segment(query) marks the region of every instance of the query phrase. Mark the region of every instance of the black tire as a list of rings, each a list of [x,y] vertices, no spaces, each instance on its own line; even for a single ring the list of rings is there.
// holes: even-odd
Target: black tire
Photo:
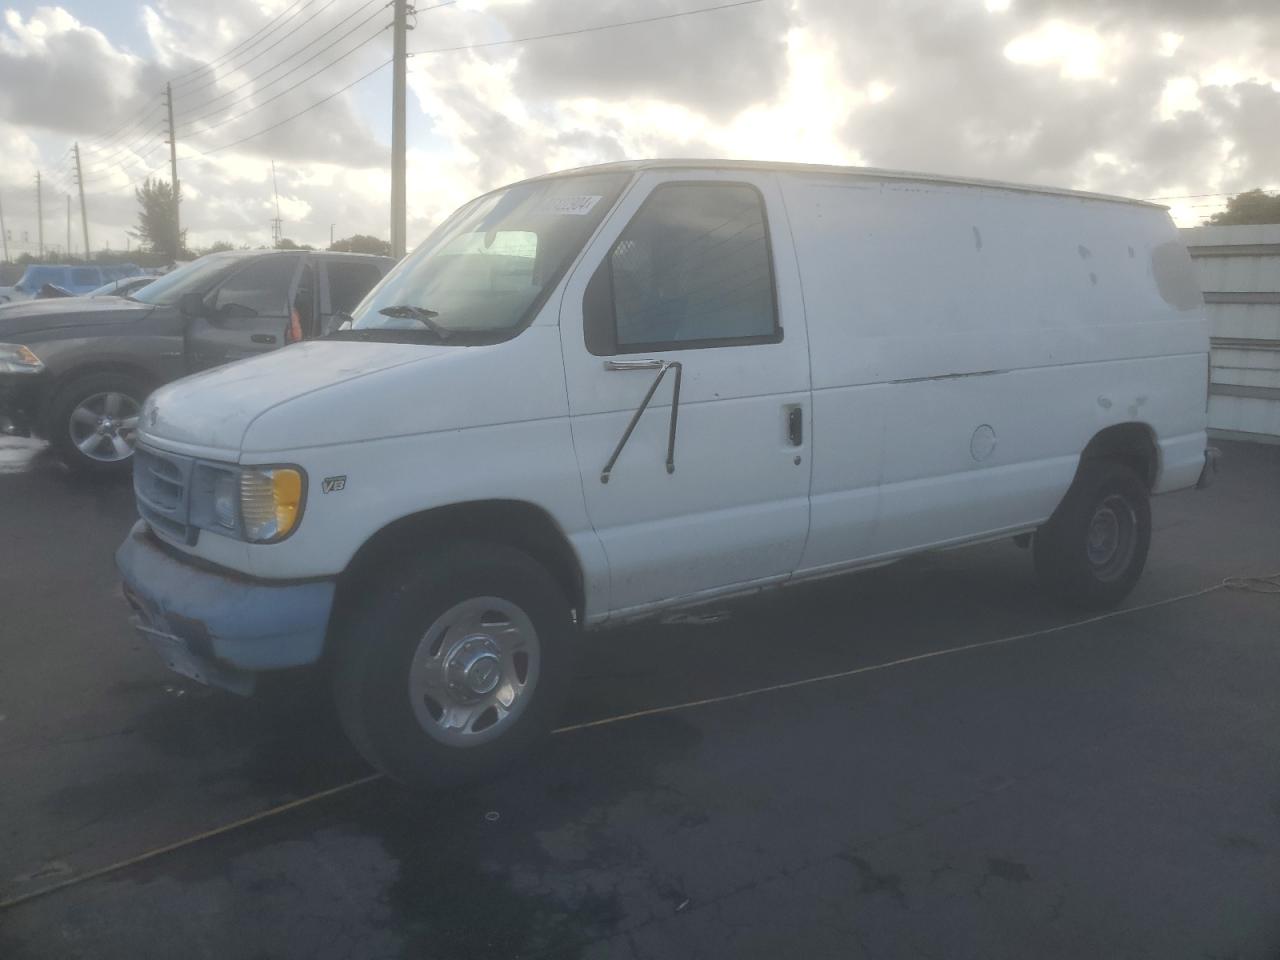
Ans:
[[[574,627],[569,604],[554,577],[536,560],[509,546],[462,540],[433,547],[431,554],[383,568],[349,609],[340,612],[335,633],[332,680],[339,717],[349,738],[366,760],[392,778],[416,790],[434,790],[480,779],[525,760],[556,721],[571,672]],[[466,746],[443,743],[420,722],[410,692],[410,671],[420,644],[429,649],[427,635],[444,613],[471,599],[493,597],[517,607],[531,621],[539,651],[536,680],[521,696],[530,696],[520,712],[492,739]]]
[[[139,412],[150,390],[139,380],[126,374],[111,372],[102,372],[76,377],[59,389],[51,401],[45,427],[46,436],[55,451],[68,467],[77,472],[116,475],[128,474],[132,468],[132,455],[114,460],[96,459],[80,450],[72,435],[72,415],[87,399],[106,394],[118,394],[128,399],[132,411]],[[109,441],[104,440],[103,449],[108,447]]]
[[[1084,462],[1066,496],[1049,521],[1036,532],[1032,546],[1037,575],[1048,590],[1071,605],[1087,609],[1103,609],[1115,606],[1131,592],[1142,572],[1150,545],[1151,527],[1149,495],[1145,484],[1131,468],[1120,462],[1102,459]]]

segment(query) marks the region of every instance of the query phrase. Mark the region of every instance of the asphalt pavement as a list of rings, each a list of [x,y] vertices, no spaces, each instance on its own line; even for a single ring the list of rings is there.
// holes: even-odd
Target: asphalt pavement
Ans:
[[[1084,622],[1038,593],[1027,552],[1006,541],[933,555],[708,611],[713,615],[598,634],[587,647],[560,732],[532,762],[480,786],[422,798],[374,778],[341,736],[317,677],[284,677],[250,700],[208,691],[169,674],[128,628],[111,555],[135,517],[129,485],[74,478],[34,442],[0,437],[0,958],[621,958],[980,958],[1025,957],[1280,958],[1280,597],[1226,578],[1280,574],[1280,447],[1228,443],[1216,485],[1156,499],[1151,561],[1125,612]]]

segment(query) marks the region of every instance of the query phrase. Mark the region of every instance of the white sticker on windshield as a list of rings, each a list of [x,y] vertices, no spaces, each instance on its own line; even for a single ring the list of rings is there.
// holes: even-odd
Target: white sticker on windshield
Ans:
[[[579,195],[544,199],[537,209],[537,213],[563,215],[586,215],[603,197],[599,195]]]

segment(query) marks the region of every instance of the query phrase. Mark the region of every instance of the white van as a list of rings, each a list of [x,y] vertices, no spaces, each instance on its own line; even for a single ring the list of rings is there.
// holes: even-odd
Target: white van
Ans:
[[[880,564],[915,552],[1004,537],[1033,539],[1035,566],[1051,590],[1086,607],[1116,604],[1141,575],[1150,537],[1149,495],[1192,486],[1206,473],[1207,324],[1191,263],[1164,208],[1109,196],[873,170],[717,161],[651,161],[605,165],[527,180],[464,205],[359,304],[349,330],[170,384],[154,393],[143,411],[134,481],[141,518],[117,554],[137,623],[175,670],[208,683],[247,692],[258,672],[324,661],[349,735],[369,760],[396,778],[421,787],[479,773],[521,754],[554,719],[576,633],[661,611]]]

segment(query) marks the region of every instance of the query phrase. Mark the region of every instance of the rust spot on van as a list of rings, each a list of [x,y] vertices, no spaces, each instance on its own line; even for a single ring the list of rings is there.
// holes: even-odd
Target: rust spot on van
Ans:
[[[1104,396],[1099,396],[1096,401],[1100,407],[1105,410],[1109,410],[1113,405],[1111,400]]]
[[[1078,245],[1077,250],[1079,255],[1082,260],[1086,260],[1092,257],[1090,249],[1083,245]]]
[[[975,250],[981,252],[983,246],[983,242],[981,233],[977,227],[973,226],[972,228]]]

